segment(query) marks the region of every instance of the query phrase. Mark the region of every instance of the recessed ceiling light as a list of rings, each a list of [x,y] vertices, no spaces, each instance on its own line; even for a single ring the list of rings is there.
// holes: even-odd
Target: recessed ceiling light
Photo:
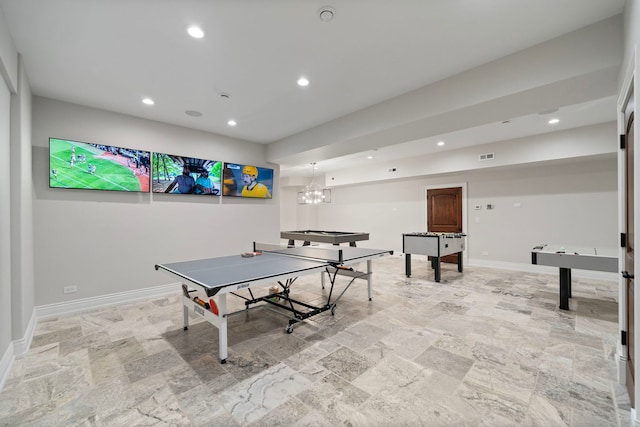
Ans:
[[[202,29],[196,26],[192,26],[187,29],[188,34],[192,37],[199,39],[204,37],[204,33]]]
[[[202,113],[198,111],[192,110],[189,110],[185,111],[185,114],[190,116],[193,117],[201,117],[202,115]]]
[[[556,118],[553,118],[548,121],[549,124],[555,124],[559,123],[560,120]]]
[[[228,120],[227,124],[230,126],[236,126],[237,124],[237,122],[235,120],[231,119],[229,120]]]
[[[333,20],[335,15],[335,9],[329,6],[322,6],[318,11],[320,20],[324,22],[329,22]]]
[[[308,86],[310,82],[309,81],[307,78],[303,77],[302,77],[298,79],[297,84],[300,86],[304,87]]]
[[[148,105],[153,105],[156,103],[150,98],[145,98],[141,101],[145,104]]]
[[[440,141],[436,144],[439,146],[441,146],[445,145],[445,142],[444,141]]]
[[[373,156],[370,155],[366,158],[369,159],[373,159]]]

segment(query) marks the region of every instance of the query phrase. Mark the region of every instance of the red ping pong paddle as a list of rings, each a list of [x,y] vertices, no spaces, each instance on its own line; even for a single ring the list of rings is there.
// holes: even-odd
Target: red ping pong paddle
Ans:
[[[215,315],[219,315],[218,308],[213,299],[210,299],[209,301],[209,305],[211,310]]]

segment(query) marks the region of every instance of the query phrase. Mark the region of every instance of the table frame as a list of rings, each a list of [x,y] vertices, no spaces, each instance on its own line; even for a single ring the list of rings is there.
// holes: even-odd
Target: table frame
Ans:
[[[283,313],[279,310],[274,312],[284,315],[290,319],[284,330],[288,333],[292,333],[294,325],[314,316],[329,310],[334,314],[337,303],[356,279],[362,279],[367,281],[368,298],[372,301],[373,275],[372,260],[393,253],[393,251],[382,251],[367,256],[343,261],[339,264],[335,262],[321,262],[315,267],[253,280],[212,289],[184,274],[160,264],[155,266],[156,270],[160,269],[177,276],[192,284],[203,288],[208,296],[212,297],[209,302],[198,303],[188,295],[196,290],[189,290],[185,284],[180,284],[183,288],[183,329],[188,331],[189,321],[189,312],[196,314],[218,329],[219,345],[219,356],[221,363],[225,364],[228,357],[228,317],[232,315],[242,313],[250,309],[261,307],[274,310],[271,306],[277,306],[290,314]],[[299,276],[321,272],[321,283],[325,288],[325,273],[330,280],[330,289],[328,297],[324,304],[316,306],[291,298],[290,287]],[[278,283],[281,288],[280,292],[259,297],[254,296],[252,288]],[[245,299],[245,309],[233,312],[228,312],[227,298],[229,294]],[[346,276],[352,278],[339,295],[332,300],[334,284],[337,276]],[[358,271],[348,266],[361,263],[366,261],[367,272]],[[250,297],[241,296],[235,292],[247,289]],[[300,310],[293,305],[303,306]],[[276,297],[284,302],[275,301]],[[212,312],[215,306],[217,313]],[[208,307],[202,306],[206,303]]]
[[[563,310],[569,310],[569,300],[572,296],[571,273],[571,269],[582,269],[586,270],[610,272],[616,273],[619,269],[617,256],[611,256],[609,251],[598,254],[598,250],[594,248],[577,247],[571,248],[567,248],[557,245],[548,245],[545,244],[534,247],[531,253],[532,259],[532,264],[537,265],[553,266],[559,268],[559,308]]]
[[[311,245],[311,242],[332,244],[337,246],[343,243],[349,243],[349,246],[355,247],[357,241],[362,241],[369,240],[369,234],[360,232],[346,232],[330,231],[308,230],[300,230],[296,231],[281,231],[281,239],[288,239],[288,246],[294,246],[296,241],[303,241],[303,246],[307,246]]]

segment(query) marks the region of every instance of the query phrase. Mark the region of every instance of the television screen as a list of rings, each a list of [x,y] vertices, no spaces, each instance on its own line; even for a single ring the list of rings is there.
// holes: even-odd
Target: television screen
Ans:
[[[159,153],[153,152],[152,181],[152,192],[157,193],[188,194],[209,195],[216,196],[220,195],[220,181],[222,165],[221,161],[210,160]]]
[[[150,152],[125,148],[53,138],[49,138],[50,157],[50,176],[49,187],[54,188],[86,189],[120,191],[149,192],[149,180]]]
[[[272,198],[273,186],[273,169],[258,167],[251,165],[246,165],[230,163],[225,163],[223,170],[223,196],[230,196],[260,198]]]

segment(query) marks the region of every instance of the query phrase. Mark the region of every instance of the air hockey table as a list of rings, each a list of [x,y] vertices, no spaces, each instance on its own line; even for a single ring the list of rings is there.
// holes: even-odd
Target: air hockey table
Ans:
[[[405,255],[405,272],[407,277],[411,277],[411,255],[414,254],[430,256],[436,282],[440,282],[441,278],[441,257],[456,253],[458,254],[458,271],[463,272],[463,262],[464,240],[467,234],[461,233],[414,232],[403,234],[403,252]]]
[[[355,247],[357,241],[369,240],[369,234],[361,232],[319,231],[321,230],[300,230],[296,231],[281,231],[281,238],[288,240],[288,246],[294,246],[296,241],[302,241],[304,246],[309,246],[311,242],[322,243],[326,243],[334,245],[339,245],[343,243],[348,243],[350,246]]]
[[[534,247],[532,251],[532,264],[539,265],[559,267],[559,308],[565,310],[569,310],[569,298],[571,298],[571,269],[577,269],[617,273],[619,269],[618,262],[617,250],[612,248],[602,248],[571,246],[552,245],[542,244]]]

